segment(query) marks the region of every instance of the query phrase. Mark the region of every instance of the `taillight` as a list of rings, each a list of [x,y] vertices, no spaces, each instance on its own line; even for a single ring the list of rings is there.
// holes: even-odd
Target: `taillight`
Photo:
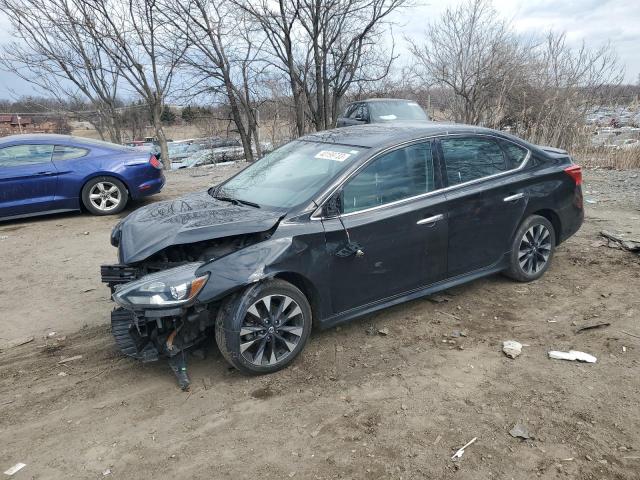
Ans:
[[[149,161],[150,165],[157,169],[162,169],[162,163],[157,159],[155,155],[151,155]]]
[[[564,169],[564,170],[574,181],[577,187],[578,186],[582,184],[582,173],[581,166],[577,165],[571,165],[571,166]]]

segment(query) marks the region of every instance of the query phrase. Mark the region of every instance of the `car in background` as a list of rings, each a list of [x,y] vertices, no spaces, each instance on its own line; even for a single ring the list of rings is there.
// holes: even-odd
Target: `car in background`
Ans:
[[[429,118],[427,114],[417,102],[403,99],[375,98],[350,103],[346,107],[343,113],[337,120],[336,126],[341,127],[364,124],[375,123],[404,122],[428,122]]]
[[[502,132],[466,125],[424,123],[416,124],[359,126],[313,133],[286,144],[211,189],[139,208],[113,227],[110,243],[118,248],[118,265],[102,265],[101,275],[118,307],[112,313],[112,332],[123,353],[147,362],[166,356],[182,388],[188,387],[184,350],[206,342],[211,330],[224,358],[237,369],[252,374],[272,373],[288,365],[303,349],[313,327],[328,328],[366,314],[500,272],[522,283],[539,279],[550,266],[555,248],[579,230],[583,220],[582,173],[566,151],[534,145]]]
[[[0,220],[84,209],[96,215],[116,214],[123,210],[130,199],[134,200],[159,192],[165,183],[161,162],[150,152],[102,141],[63,135],[37,134],[26,134],[0,138]]]

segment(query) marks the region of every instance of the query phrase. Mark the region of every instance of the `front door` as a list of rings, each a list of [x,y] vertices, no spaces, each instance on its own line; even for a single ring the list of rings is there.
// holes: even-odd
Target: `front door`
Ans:
[[[478,136],[444,138],[440,140],[441,150],[446,170],[445,176],[449,187],[447,194],[447,209],[449,213],[448,278],[497,264],[510,249],[512,238],[524,213],[526,205],[526,193],[524,184],[513,184],[510,174],[504,174],[515,167],[507,152],[494,138]]]
[[[20,144],[0,148],[0,217],[8,217],[16,215],[25,215],[50,209],[56,192],[57,171],[51,159],[54,145]]]
[[[444,210],[445,195],[437,192],[440,180],[435,173],[431,142],[422,142],[398,149],[377,158],[362,169],[342,187],[342,216],[323,220],[325,231],[331,279],[330,285],[333,313],[339,313],[399,294],[442,279],[446,273],[447,216]]]

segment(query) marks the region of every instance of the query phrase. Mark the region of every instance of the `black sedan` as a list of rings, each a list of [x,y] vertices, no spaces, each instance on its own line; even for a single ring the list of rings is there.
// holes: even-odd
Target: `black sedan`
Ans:
[[[168,357],[182,387],[188,386],[183,351],[206,340],[212,332],[222,353],[231,365],[246,373],[272,373],[288,365],[302,351],[314,325],[323,328],[501,271],[521,283],[538,279],[548,269],[556,246],[577,232],[583,220],[581,170],[564,150],[536,146],[502,132],[462,125],[419,124],[398,126],[371,125],[345,128],[311,134],[283,146],[216,187],[172,201],[159,202],[134,211],[113,229],[111,242],[118,247],[120,264],[102,267],[103,281],[110,285],[117,306],[112,315],[112,330],[123,352],[146,361]]]

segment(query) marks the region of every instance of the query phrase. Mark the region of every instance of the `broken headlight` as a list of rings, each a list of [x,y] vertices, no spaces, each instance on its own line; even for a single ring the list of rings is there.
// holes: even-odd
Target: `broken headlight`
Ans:
[[[149,308],[171,306],[184,305],[192,302],[208,280],[208,274],[203,276],[196,276],[196,270],[203,264],[199,263],[191,263],[182,266],[147,275],[135,281],[126,284],[117,289],[113,296],[115,302],[124,307],[145,307]]]

